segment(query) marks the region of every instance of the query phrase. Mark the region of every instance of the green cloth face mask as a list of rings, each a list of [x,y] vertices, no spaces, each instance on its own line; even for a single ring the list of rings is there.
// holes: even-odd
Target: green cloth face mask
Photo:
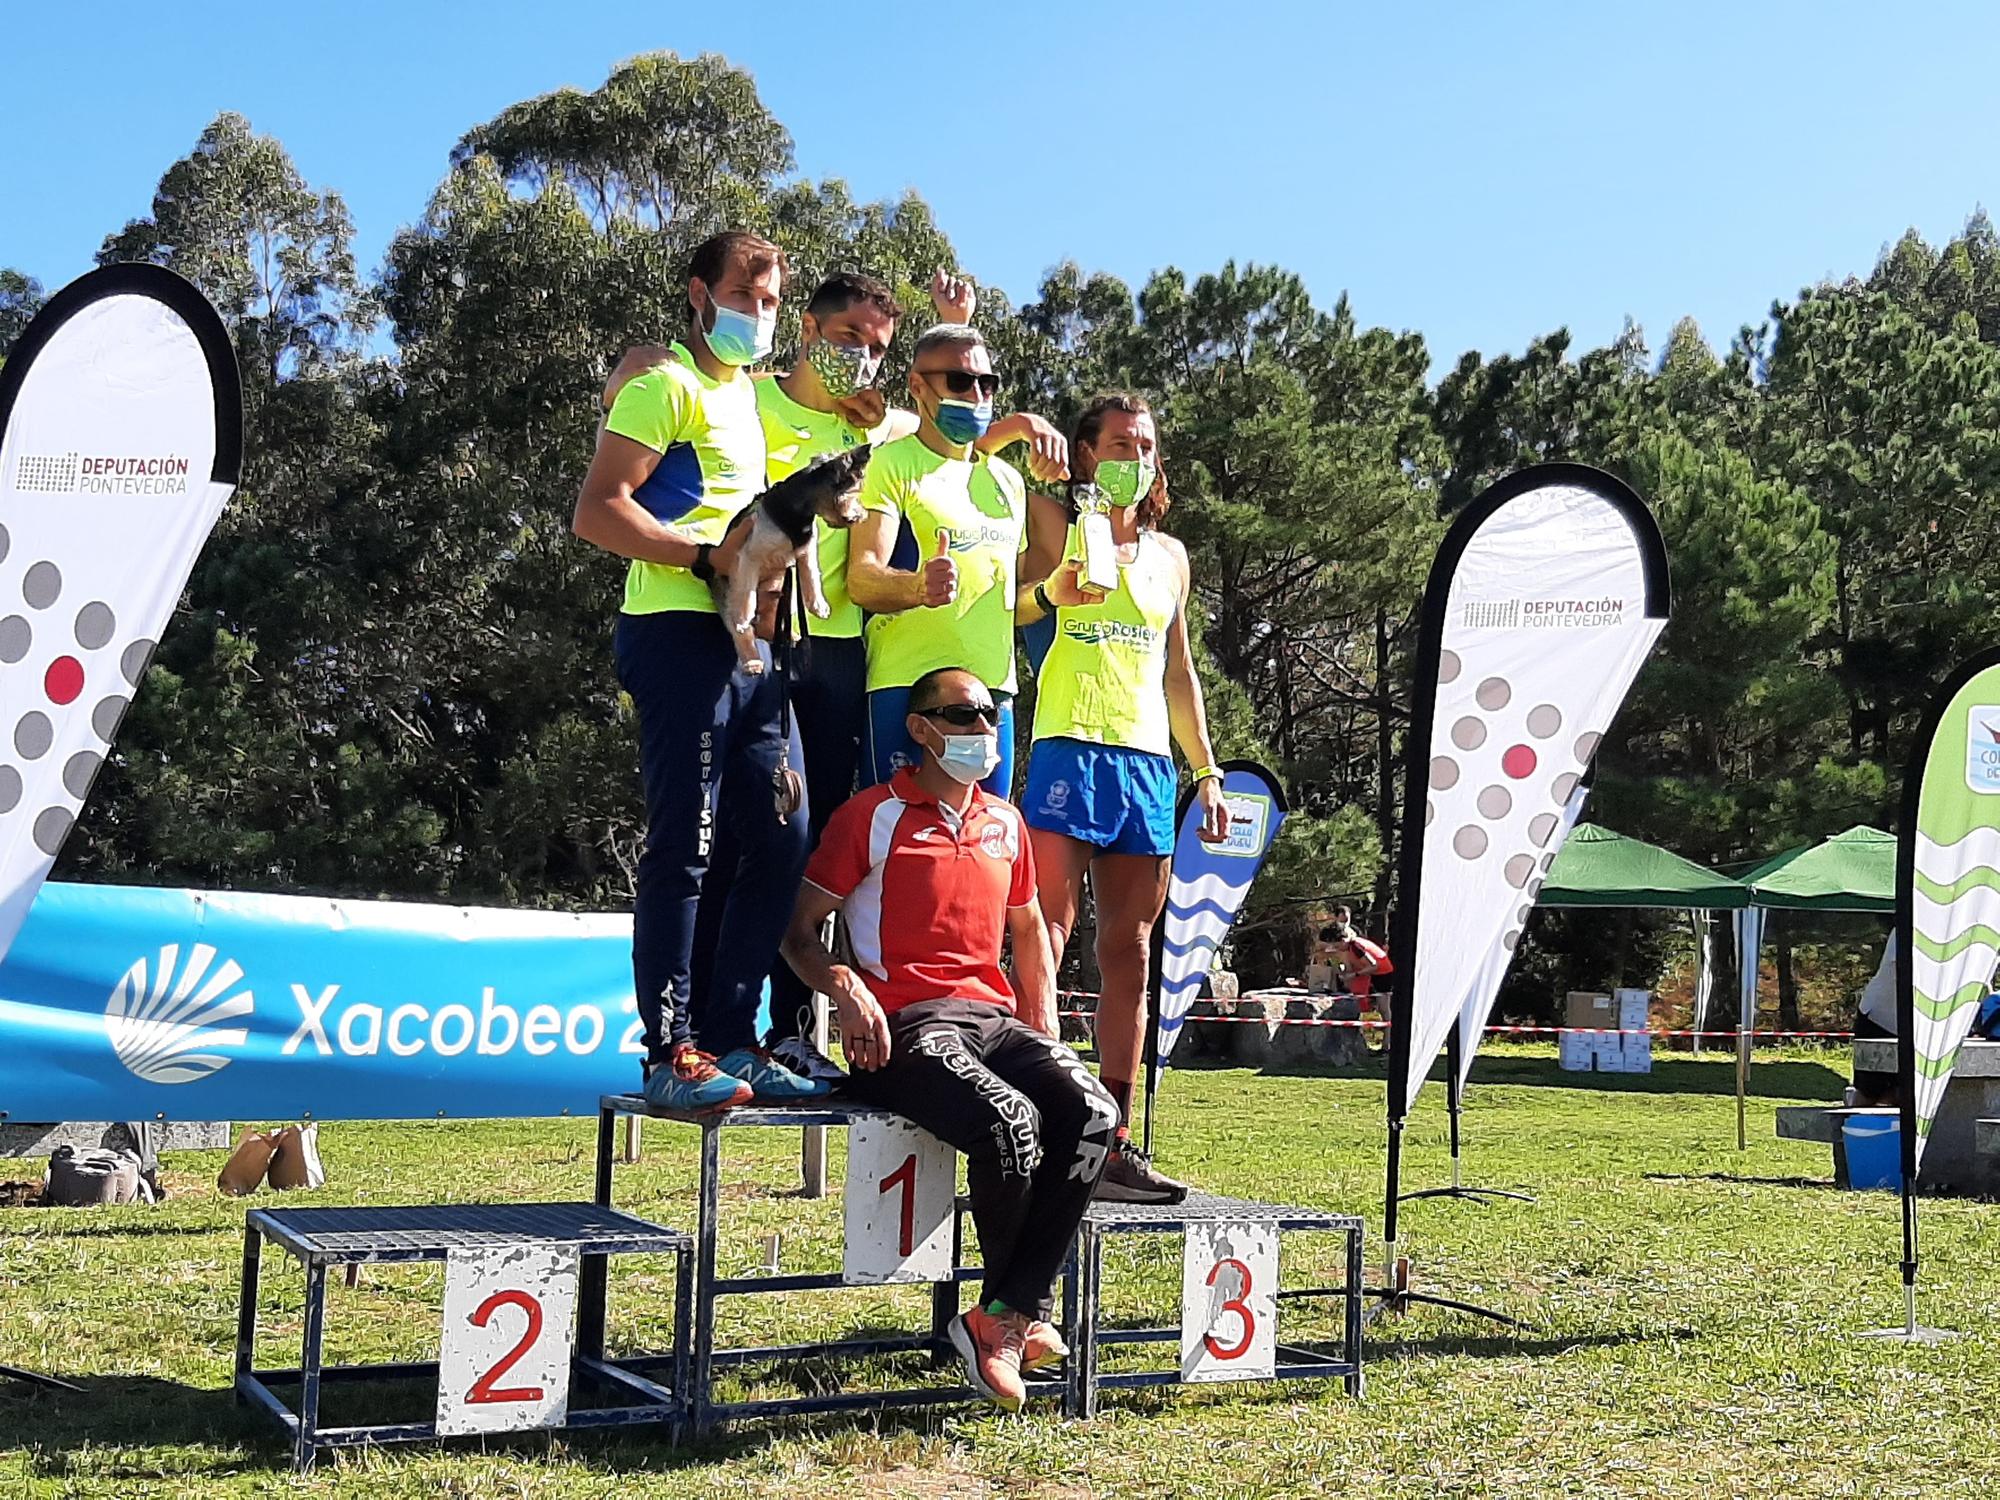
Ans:
[[[1150,493],[1156,478],[1156,467],[1150,459],[1134,460],[1100,460],[1095,469],[1094,482],[1107,502],[1114,508],[1128,508]]]

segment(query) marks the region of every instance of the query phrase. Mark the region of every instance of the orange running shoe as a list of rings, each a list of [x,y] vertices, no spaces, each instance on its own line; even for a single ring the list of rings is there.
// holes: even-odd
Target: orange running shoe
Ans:
[[[1025,1334],[1021,1368],[1024,1373],[1039,1370],[1068,1358],[1070,1351],[1056,1329],[1047,1322],[1037,1320],[1029,1323]]]
[[[750,1101],[754,1093],[750,1084],[719,1071],[714,1057],[684,1043],[673,1051],[668,1067],[655,1069],[645,1083],[644,1097],[656,1107],[692,1114],[714,1113]]]
[[[1025,1339],[1030,1322],[1024,1315],[1010,1310],[996,1316],[976,1306],[953,1320],[948,1327],[951,1341],[963,1359],[970,1382],[1000,1408],[1011,1413],[1020,1411],[1027,1396],[1021,1373]]]

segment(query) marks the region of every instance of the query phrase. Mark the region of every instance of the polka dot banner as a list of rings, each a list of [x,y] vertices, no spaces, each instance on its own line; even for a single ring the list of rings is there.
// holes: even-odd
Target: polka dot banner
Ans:
[[[11,401],[0,443],[0,749],[0,958],[79,817],[201,547],[233,491],[241,455],[241,396],[230,341],[214,311],[186,282],[156,267],[128,263],[94,271],[49,299],[7,363]]]
[[[1475,1038],[1516,951],[1531,940],[1534,905],[1583,799],[1582,787],[1604,735],[1665,622],[1664,550],[1645,506],[1615,479],[1570,465],[1513,475],[1457,514],[1434,567],[1420,619],[1419,661],[1434,664],[1435,676],[1414,693],[1429,718],[1415,726],[1404,838],[1420,842],[1421,859],[1408,862],[1398,907],[1408,915],[1391,945],[1409,1044],[1406,1067],[1391,1088],[1391,1118],[1415,1096],[1449,1034]]]

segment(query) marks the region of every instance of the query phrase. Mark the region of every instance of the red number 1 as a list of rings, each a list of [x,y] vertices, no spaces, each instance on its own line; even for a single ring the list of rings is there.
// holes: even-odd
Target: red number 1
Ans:
[[[917,1158],[912,1152],[896,1170],[885,1177],[877,1192],[884,1194],[899,1186],[902,1190],[898,1243],[900,1256],[909,1257],[914,1251],[914,1192]]]
[[[471,1386],[466,1397],[468,1405],[542,1400],[545,1392],[541,1386],[496,1388],[492,1383],[513,1367],[538,1339],[542,1330],[543,1316],[540,1302],[526,1291],[511,1289],[491,1294],[469,1317],[473,1326],[483,1328],[502,1306],[515,1306],[527,1314],[527,1327],[519,1342]]]
[[[1212,1334],[1203,1334],[1204,1345],[1211,1356],[1219,1360],[1233,1360],[1242,1356],[1249,1348],[1253,1340],[1255,1327],[1253,1314],[1244,1300],[1251,1293],[1252,1283],[1250,1271],[1242,1261],[1234,1258],[1226,1258],[1217,1262],[1208,1275],[1206,1285],[1213,1288],[1225,1267],[1233,1267],[1240,1274],[1241,1286],[1237,1295],[1223,1300],[1222,1307],[1223,1312],[1236,1312],[1242,1323],[1241,1340],[1234,1345],[1226,1347],[1218,1343]]]

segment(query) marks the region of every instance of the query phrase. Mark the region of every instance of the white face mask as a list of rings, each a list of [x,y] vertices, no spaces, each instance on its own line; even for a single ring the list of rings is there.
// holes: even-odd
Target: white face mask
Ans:
[[[955,735],[941,734],[943,743],[937,757],[941,768],[955,780],[968,785],[980,782],[994,770],[1000,759],[996,733],[982,733]]]

